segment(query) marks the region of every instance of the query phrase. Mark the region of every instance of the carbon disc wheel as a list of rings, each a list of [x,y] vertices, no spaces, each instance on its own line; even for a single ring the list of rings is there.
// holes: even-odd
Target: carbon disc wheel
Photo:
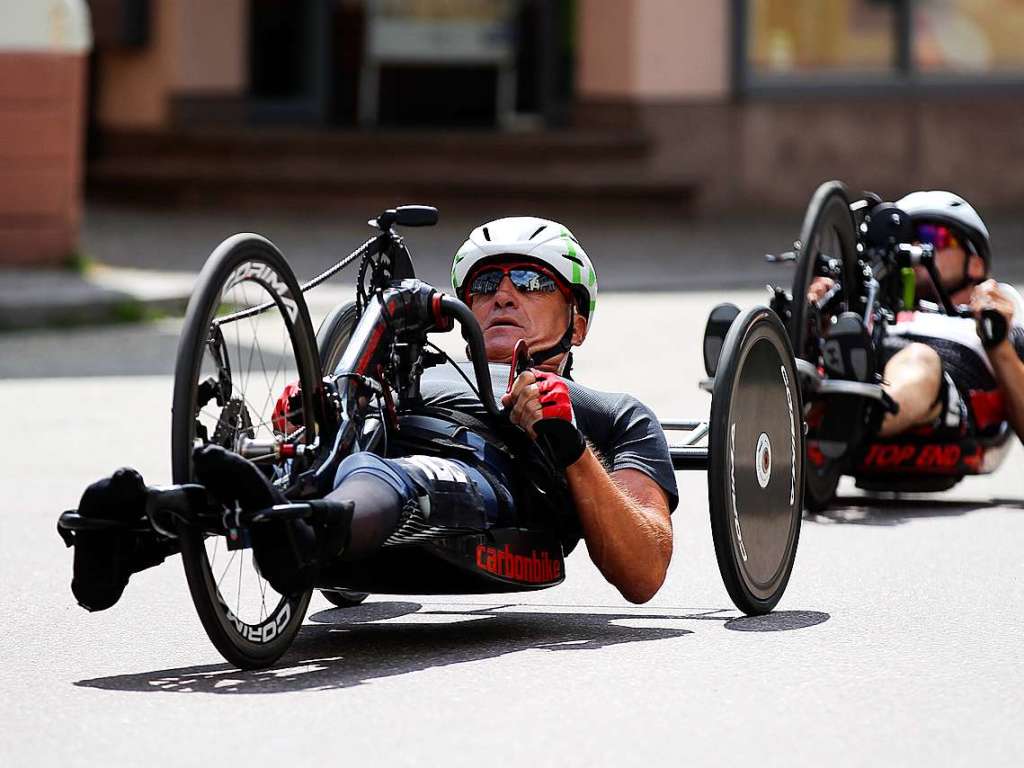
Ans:
[[[791,348],[784,327],[775,313],[761,306],[743,312],[732,325],[726,337],[715,378],[710,418],[708,483],[711,526],[720,573],[733,603],[746,614],[766,614],[776,605],[786,588],[795,559],[802,516],[803,474],[803,441],[801,400]]]
[[[286,496],[294,492],[299,474],[310,466],[307,449],[315,440],[321,389],[319,360],[306,307],[295,278],[281,254],[270,242],[256,235],[237,235],[223,242],[205,263],[189,303],[178,348],[172,412],[172,462],[174,483],[195,482],[191,455],[197,446],[213,443],[250,458]],[[253,558],[246,529],[230,531],[230,511],[225,508],[220,521],[207,516],[202,524],[178,524],[184,567],[193,601],[208,637],[226,660],[244,669],[269,666],[286,651],[301,626],[311,594],[279,595],[261,575]],[[275,418],[274,407],[286,383],[299,380],[302,392],[288,411]]]

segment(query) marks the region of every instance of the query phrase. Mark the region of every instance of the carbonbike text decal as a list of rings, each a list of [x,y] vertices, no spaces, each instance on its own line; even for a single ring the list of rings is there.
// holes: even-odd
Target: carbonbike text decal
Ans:
[[[297,303],[289,294],[289,287],[270,266],[261,262],[245,262],[235,269],[225,283],[222,292],[222,298],[226,297],[229,291],[241,282],[251,280],[260,283],[278,295],[292,323],[297,319]]]
[[[528,583],[544,583],[558,580],[561,576],[562,563],[560,559],[550,557],[548,552],[542,551],[539,558],[536,551],[532,549],[529,556],[513,553],[508,544],[502,549],[481,544],[476,547],[476,563],[477,567],[492,574]]]
[[[221,604],[224,609],[228,621],[232,623],[238,634],[251,642],[261,644],[268,643],[277,637],[286,627],[291,617],[291,606],[288,600],[283,601],[280,609],[276,615],[272,616],[263,623],[258,625],[249,625],[234,615],[230,609],[221,599]]]

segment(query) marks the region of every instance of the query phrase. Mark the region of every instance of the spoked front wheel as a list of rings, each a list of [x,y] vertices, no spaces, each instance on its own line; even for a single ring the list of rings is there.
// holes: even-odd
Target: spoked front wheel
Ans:
[[[276,247],[262,237],[247,234],[230,237],[215,250],[201,272],[187,310],[177,353],[173,402],[172,445],[173,482],[196,482],[191,458],[194,448],[212,443],[251,459],[285,496],[294,491],[299,475],[312,464],[310,447],[316,438],[322,384],[318,357],[307,308],[293,273]],[[225,509],[221,520],[208,519],[203,525],[179,523],[179,532],[184,568],[195,607],[209,638],[228,661],[244,669],[269,666],[287,650],[302,623],[311,594],[279,595],[261,575],[253,558],[247,530],[230,528],[230,510]],[[282,412],[275,413],[275,403],[287,384],[298,379],[301,388]]]

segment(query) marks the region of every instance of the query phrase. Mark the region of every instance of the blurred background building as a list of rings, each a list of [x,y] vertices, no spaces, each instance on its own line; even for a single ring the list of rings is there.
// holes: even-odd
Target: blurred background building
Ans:
[[[1018,205],[1024,198],[1024,4],[1016,0],[217,0],[91,0],[96,42],[91,81],[89,190],[96,195],[166,201],[325,200],[356,194],[513,195],[655,200],[681,203],[699,211],[758,206],[801,209],[814,185],[827,175],[884,191],[923,186],[955,187],[984,207]]]
[[[216,0],[88,0],[95,46],[87,59],[88,87],[83,109],[44,66],[4,75],[0,89],[17,108],[6,113],[7,130],[32,149],[5,140],[7,172],[0,194],[0,218],[61,201],[65,235],[48,235],[47,253],[65,252],[79,212],[64,199],[78,188],[33,172],[19,182],[11,173],[33,170],[28,156],[64,157],[61,167],[79,173],[77,137],[54,130],[36,109],[45,102],[70,108],[87,136],[86,189],[90,201],[185,207],[333,209],[345,201],[531,200],[543,204],[666,206],[689,215],[802,210],[816,184],[829,177],[893,196],[918,187],[953,187],[987,211],[1012,211],[1024,201],[1024,3],[1019,0]],[[86,0],[0,0],[0,8],[42,8],[50,22]],[[15,260],[35,259],[40,249],[27,248]],[[42,243],[21,228],[22,243]]]

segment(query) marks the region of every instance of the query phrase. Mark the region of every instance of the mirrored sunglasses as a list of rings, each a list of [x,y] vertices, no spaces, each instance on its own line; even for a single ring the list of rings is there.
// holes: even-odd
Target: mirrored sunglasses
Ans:
[[[517,265],[484,267],[472,277],[468,291],[469,295],[487,295],[496,293],[503,279],[507,276],[518,291],[525,293],[538,292],[550,293],[560,290],[559,284],[551,274],[535,266]]]

